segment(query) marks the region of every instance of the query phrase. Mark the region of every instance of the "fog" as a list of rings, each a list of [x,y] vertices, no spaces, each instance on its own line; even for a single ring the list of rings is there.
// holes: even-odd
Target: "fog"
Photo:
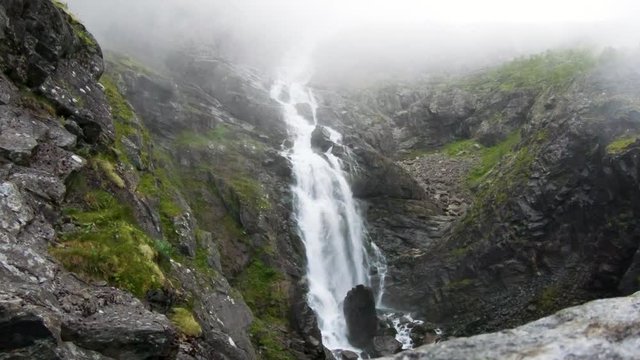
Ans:
[[[68,0],[69,7],[87,26],[105,48],[128,53],[158,67],[163,66],[166,55],[170,52],[199,48],[234,62],[246,64],[272,74],[292,57],[307,58],[316,83],[354,83],[390,78],[413,78],[436,72],[472,71],[477,68],[518,56],[560,47],[598,46],[637,47],[640,43],[640,27],[634,17],[640,13],[640,4],[633,0],[606,1],[580,0],[555,1],[463,0],[431,1],[409,0],[235,0]]]

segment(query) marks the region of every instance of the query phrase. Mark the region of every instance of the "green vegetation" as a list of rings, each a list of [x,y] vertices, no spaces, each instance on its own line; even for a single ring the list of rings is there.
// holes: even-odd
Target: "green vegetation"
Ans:
[[[505,155],[512,153],[515,147],[521,141],[520,131],[516,130],[501,142],[491,147],[479,149],[480,159],[479,165],[472,169],[468,175],[468,181],[469,185],[474,186],[479,184],[487,173],[496,166]]]
[[[467,139],[465,140],[455,141],[444,146],[441,151],[450,156],[457,156],[469,154],[477,152],[482,146],[472,139]]]
[[[20,104],[24,107],[49,116],[56,116],[57,113],[54,105],[51,101],[40,95],[36,94],[27,88],[20,89],[21,98],[20,100]]]
[[[119,53],[108,51],[104,54],[111,72],[112,73],[122,73],[131,70],[135,71],[137,73],[157,77],[162,76],[158,74],[158,73],[137,61],[130,57],[126,55]]]
[[[443,287],[447,290],[459,290],[469,286],[473,284],[473,280],[472,280],[468,278],[463,278],[465,279],[456,280],[449,282]]]
[[[216,144],[226,144],[230,140],[229,135],[229,129],[224,125],[220,124],[213,129],[206,133],[184,132],[179,135],[176,139],[176,144],[179,146],[200,149]]]
[[[560,288],[558,286],[550,285],[542,290],[541,294],[536,301],[536,304],[539,309],[540,310],[545,313],[550,313],[557,309],[557,301],[561,294]]]
[[[86,29],[76,17],[70,12],[67,4],[58,0],[52,0],[53,4],[60,9],[69,16],[69,20],[75,34],[86,46],[94,48],[98,46],[94,38],[88,33]]]
[[[270,208],[270,202],[263,192],[262,185],[257,181],[245,176],[241,177],[237,176],[230,179],[230,184],[240,198],[242,200],[257,209],[262,210],[266,210]]]
[[[548,87],[565,87],[578,77],[587,73],[597,65],[598,59],[590,50],[576,49],[569,50],[556,50],[517,59],[489,71],[472,79],[468,86],[475,88],[497,88],[503,91],[511,91],[515,89],[534,89],[538,90]]]
[[[125,188],[125,183],[124,181],[117,172],[115,168],[115,164],[106,157],[104,156],[97,156],[92,159],[93,164],[102,171],[103,171],[107,178],[114,184],[119,188]]]
[[[281,319],[286,317],[287,307],[286,294],[281,286],[282,275],[275,269],[266,265],[260,260],[254,259],[251,263],[240,276],[236,285],[241,292],[248,306],[253,310],[255,315],[262,318]]]
[[[237,280],[236,288],[240,290],[246,303],[251,309],[256,317],[253,322],[250,331],[253,342],[260,350],[264,359],[269,360],[290,360],[294,359],[285,349],[283,345],[286,341],[282,337],[283,331],[286,327],[287,305],[287,292],[283,289],[282,274],[275,269],[265,264],[260,260],[254,259]]]
[[[631,145],[640,139],[640,134],[634,134],[630,135],[624,135],[616,139],[607,145],[606,149],[608,154],[615,154],[620,153],[627,149]]]
[[[154,242],[135,225],[131,209],[102,189],[84,193],[85,208],[65,208],[66,215],[71,217],[78,228],[76,231],[64,234],[61,239],[62,245],[51,249],[51,253],[68,269],[94,279],[103,279],[116,286],[127,290],[141,298],[149,289],[162,287],[165,282],[165,277],[155,261],[157,254],[153,248]]]
[[[272,325],[256,317],[251,325],[249,332],[253,342],[259,350],[264,360],[296,360],[282,345],[282,340],[276,335],[275,330],[271,328]]]
[[[480,184],[487,173],[497,165],[506,156],[513,153],[516,146],[520,143],[521,139],[520,131],[517,130],[512,133],[503,141],[491,147],[484,147],[479,144],[473,139],[469,139],[453,142],[444,146],[440,151],[447,155],[452,157],[463,156],[473,156],[478,158],[478,164],[471,170],[467,176],[467,185],[474,187]]]
[[[177,307],[173,308],[169,317],[172,322],[181,333],[187,336],[192,337],[199,337],[202,333],[202,329],[200,325],[196,320],[191,312],[185,308]]]

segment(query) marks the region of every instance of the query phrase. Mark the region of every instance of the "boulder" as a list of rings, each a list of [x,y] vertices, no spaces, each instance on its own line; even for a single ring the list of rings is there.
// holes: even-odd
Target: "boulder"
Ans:
[[[640,306],[640,292],[628,297],[599,300],[563,310],[553,315],[513,329],[465,338],[458,338],[421,347],[387,359],[437,360],[454,359],[553,359],[614,359],[627,360],[636,359],[640,351],[640,314],[637,310]]]
[[[359,285],[348,292],[344,302],[343,309],[347,325],[349,342],[354,346],[360,348],[368,348],[372,345],[372,341],[377,331],[378,320],[376,314],[374,294],[372,289],[363,285]]]
[[[356,353],[352,351],[347,350],[343,350],[342,352],[341,350],[340,356],[341,360],[357,360],[359,359],[359,355]]]
[[[311,140],[311,144],[314,149],[319,152],[324,153],[328,151],[332,147],[334,143],[331,139],[331,134],[325,127],[317,125],[312,133]]]

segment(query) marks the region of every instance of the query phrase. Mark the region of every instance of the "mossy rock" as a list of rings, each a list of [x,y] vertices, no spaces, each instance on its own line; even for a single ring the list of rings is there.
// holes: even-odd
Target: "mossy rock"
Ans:
[[[103,279],[115,286],[125,289],[142,298],[148,290],[162,287],[167,280],[156,262],[157,252],[154,248],[155,243],[141,230],[134,223],[131,209],[121,203],[106,191],[98,190],[85,194],[86,209],[70,208],[65,209],[65,213],[73,220],[77,227],[75,231],[61,235],[61,245],[52,248],[51,252],[68,270],[76,272],[90,279]]]

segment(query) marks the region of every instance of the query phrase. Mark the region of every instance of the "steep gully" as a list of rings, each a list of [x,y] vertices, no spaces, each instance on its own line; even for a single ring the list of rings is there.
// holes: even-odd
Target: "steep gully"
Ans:
[[[376,244],[367,238],[364,221],[349,184],[342,160],[332,152],[333,146],[322,148],[315,147],[312,138],[317,131],[323,131],[333,145],[340,146],[342,135],[329,127],[319,127],[316,112],[318,105],[311,89],[300,82],[277,81],[271,89],[271,97],[282,105],[284,117],[294,144],[282,153],[291,160],[295,182],[291,189],[294,196],[294,212],[299,234],[305,245],[307,261],[307,274],[309,286],[308,303],[316,313],[324,345],[338,356],[344,351],[361,353],[362,349],[355,347],[358,342],[351,340],[343,308],[343,301],[349,290],[359,285],[372,287],[375,294],[375,304],[383,318],[387,318],[396,329],[396,339],[403,349],[410,349],[412,345],[408,324],[412,319],[382,305],[386,267],[386,260]],[[341,154],[352,160],[348,149]],[[375,354],[375,349],[368,355],[366,349],[362,354],[366,356]]]

